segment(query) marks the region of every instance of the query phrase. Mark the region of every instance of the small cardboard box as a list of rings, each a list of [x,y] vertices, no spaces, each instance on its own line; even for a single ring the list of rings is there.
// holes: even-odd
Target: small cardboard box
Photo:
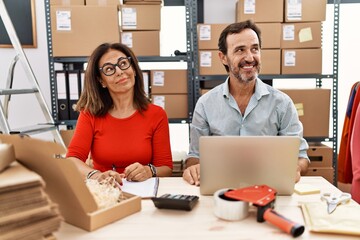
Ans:
[[[321,22],[307,22],[303,23],[282,23],[281,40],[281,48],[321,48],[322,41],[321,38]]]
[[[283,22],[284,6],[284,0],[261,0],[253,1],[254,4],[249,4],[249,1],[245,0],[240,0],[236,2],[236,21],[238,22],[247,20],[251,19],[255,22]]]
[[[262,45],[261,48],[264,49],[280,49],[281,31],[281,23],[257,23],[257,26],[260,28],[261,32]]]
[[[154,94],[186,94],[188,93],[187,76],[187,70],[151,70],[151,93]]]
[[[293,101],[298,112],[299,118],[303,125],[304,137],[329,137],[330,107],[330,101],[331,89],[324,89],[316,88],[314,89],[279,89],[288,95]]]
[[[121,32],[121,43],[125,44],[126,45],[138,56],[160,56],[160,31],[123,31],[125,32]]]
[[[120,6],[120,1],[118,0],[85,0],[85,5],[106,6],[114,5],[116,6]]]
[[[324,168],[318,167],[320,168],[309,168],[307,174],[306,172],[306,176],[321,176],[325,178],[325,179],[331,183],[334,183],[334,169],[331,167],[322,167]]]
[[[120,9],[121,17],[121,30],[156,30],[160,31],[161,25],[161,5],[131,5],[125,4],[127,5],[121,5]]]
[[[163,94],[161,95],[151,95],[151,99],[153,104],[160,106],[166,111],[167,115],[168,118],[177,119],[187,119],[188,117],[188,95],[186,94]]]
[[[203,51],[199,51],[199,71],[200,75],[222,75],[227,74],[226,70],[220,59],[218,55],[219,50],[201,50]]]
[[[285,11],[284,21],[287,22],[304,22],[321,21],[325,21],[326,19],[326,10],[327,0],[307,0],[297,1],[289,0],[285,0]]]
[[[201,50],[217,50],[218,48],[218,40],[222,31],[229,25],[227,24],[197,24],[198,44],[198,49]]]
[[[282,60],[281,73],[284,74],[321,74],[322,70],[322,49],[319,48],[315,49],[282,49]]]
[[[279,49],[262,49],[261,52],[261,67],[260,74],[280,74],[281,70],[281,50]]]
[[[68,223],[76,226],[88,231],[92,231],[132,214],[141,210],[141,198],[130,194],[125,194],[126,199],[112,207],[103,209],[99,209],[97,204],[94,198],[85,184],[83,179],[74,163],[69,160],[55,157],[65,153],[65,149],[60,145],[53,142],[46,142],[41,140],[28,138],[23,138],[18,135],[0,135],[0,140],[5,143],[10,143],[14,145],[15,149],[16,159],[25,166],[37,173],[44,179],[46,186],[45,190],[50,197],[52,201],[58,204],[62,215]]]
[[[53,57],[88,57],[97,46],[105,42],[119,42],[120,32],[119,34],[118,17],[118,13],[117,6],[113,5],[114,6],[51,6],[51,27],[53,46]]]
[[[309,148],[307,152],[309,158],[311,162],[310,165],[311,168],[326,167],[332,167],[333,153],[333,149],[330,147],[323,144],[313,144],[309,143]]]
[[[60,5],[64,6],[77,5],[85,5],[85,0],[50,0],[50,5]]]

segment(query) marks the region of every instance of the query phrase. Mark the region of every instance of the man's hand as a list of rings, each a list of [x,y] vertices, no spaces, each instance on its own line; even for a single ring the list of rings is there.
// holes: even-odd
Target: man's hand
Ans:
[[[191,166],[185,169],[183,173],[183,179],[185,180],[192,185],[200,186],[200,164],[196,164],[196,165]]]

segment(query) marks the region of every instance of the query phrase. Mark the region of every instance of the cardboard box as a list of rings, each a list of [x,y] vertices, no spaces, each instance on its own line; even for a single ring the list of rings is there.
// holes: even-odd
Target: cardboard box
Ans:
[[[151,93],[154,94],[187,94],[188,92],[188,86],[187,82],[188,82],[187,70],[151,70]]]
[[[281,40],[281,48],[322,48],[322,29],[321,22],[306,22],[304,23],[282,23]]]
[[[304,22],[321,21],[325,21],[326,19],[326,8],[327,0],[307,0],[297,1],[289,0],[285,0],[285,11],[284,22]]]
[[[121,30],[160,30],[161,26],[161,5],[126,5],[122,5],[120,10],[121,16]]]
[[[121,32],[121,43],[122,43],[126,45],[138,56],[160,56],[160,32],[158,31],[124,31],[126,32]]]
[[[126,4],[133,4],[150,5],[160,5],[162,4],[162,0],[123,0],[123,3]]]
[[[325,178],[328,181],[333,184],[334,182],[334,169],[331,167],[326,167],[322,168],[309,168],[307,174],[306,172],[306,176],[321,176]]]
[[[318,48],[319,49],[282,49],[282,60],[281,73],[284,74],[321,74],[322,70],[322,49]]]
[[[200,93],[200,95],[203,95],[212,89],[199,89]]]
[[[51,26],[53,46],[53,57],[86,57],[90,56],[94,49],[99,45],[105,42],[119,42],[118,10],[116,6],[71,6],[67,7],[63,6],[51,6]]]
[[[198,45],[198,49],[201,50],[217,50],[218,48],[218,40],[222,31],[229,25],[227,24],[197,24]]]
[[[66,222],[88,231],[92,231],[132,214],[141,210],[141,197],[131,195],[125,193],[126,200],[124,200],[112,207],[104,209],[99,209],[95,200],[86,186],[83,179],[73,161],[54,157],[65,153],[65,149],[60,145],[53,142],[46,142],[41,140],[29,138],[23,138],[18,135],[0,135],[1,142],[14,144],[16,157],[18,161],[31,170],[39,174],[44,180],[46,184],[46,193],[50,196],[51,200],[59,205],[60,211]]]
[[[85,0],[50,0],[50,5],[60,5],[64,6],[77,5],[85,5]]]
[[[262,49],[261,52],[261,67],[260,74],[280,74],[281,70],[281,50],[279,49]]]
[[[188,117],[188,95],[186,94],[163,94],[161,95],[151,95],[152,103],[156,105],[160,106],[166,111],[167,115],[168,118],[177,119],[187,119]]]
[[[250,19],[256,22],[283,22],[284,6],[284,0],[258,0],[253,4],[247,4],[250,2],[246,0],[239,0],[236,4],[236,22],[244,21]]]
[[[288,95],[293,101],[298,111],[299,118],[303,125],[304,133],[304,137],[329,137],[330,105],[330,101],[331,89],[324,89],[316,88],[314,89],[279,89]]]
[[[102,6],[110,6],[114,5],[116,6],[120,6],[120,1],[118,0],[85,0],[85,5]]]
[[[321,144],[317,144],[317,145],[309,143],[309,148],[307,152],[309,158],[311,162],[310,165],[311,168],[326,167],[332,167],[333,154],[333,150],[331,147]]]
[[[261,32],[262,45],[261,48],[264,49],[279,49],[280,47],[281,33],[281,23],[257,23],[257,26],[260,28]]]
[[[218,55],[219,50],[201,50],[203,51],[199,51],[199,71],[200,75],[222,75],[227,74],[226,70],[220,59]]]

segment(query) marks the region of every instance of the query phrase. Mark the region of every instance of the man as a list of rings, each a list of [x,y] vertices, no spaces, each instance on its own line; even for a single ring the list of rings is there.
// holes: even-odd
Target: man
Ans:
[[[301,143],[299,151],[299,156],[296,182],[299,181],[301,175],[307,172],[309,161],[307,154],[308,145],[304,138],[302,138],[303,130],[302,125],[298,118],[297,112],[291,99],[285,94],[262,82],[258,77],[261,67],[261,60],[260,56],[261,42],[260,31],[256,25],[251,21],[245,21],[231,24],[224,29],[221,34],[218,41],[219,53],[219,57],[229,75],[225,82],[211,90],[200,98],[196,104],[190,129],[190,149],[186,163],[186,168],[183,174],[183,178],[191,184],[200,185],[200,175],[199,142],[200,136],[219,135],[297,135],[301,137]]]

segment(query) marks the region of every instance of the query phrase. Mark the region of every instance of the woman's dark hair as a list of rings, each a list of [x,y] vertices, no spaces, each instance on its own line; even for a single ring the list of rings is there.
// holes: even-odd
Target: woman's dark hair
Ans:
[[[131,57],[131,66],[135,73],[134,98],[134,103],[137,110],[141,112],[147,109],[149,102],[148,98],[146,97],[144,89],[143,74],[139,66],[137,58],[130,48],[123,44],[119,43],[103,43],[96,48],[91,55],[85,72],[84,87],[76,107],[76,111],[87,111],[96,116],[104,116],[113,106],[113,101],[107,88],[103,88],[101,84],[101,73],[99,69],[99,62],[102,56],[110,50],[116,50],[124,53],[127,57]]]
[[[224,29],[220,35],[218,42],[218,47],[221,52],[226,56],[228,48],[227,44],[226,39],[228,35],[235,34],[239,33],[246,29],[251,29],[257,34],[259,42],[259,46],[261,49],[261,32],[260,30],[253,21],[249,20],[241,22],[233,23],[229,25]],[[225,66],[227,72],[229,72],[229,68],[226,64]]]

